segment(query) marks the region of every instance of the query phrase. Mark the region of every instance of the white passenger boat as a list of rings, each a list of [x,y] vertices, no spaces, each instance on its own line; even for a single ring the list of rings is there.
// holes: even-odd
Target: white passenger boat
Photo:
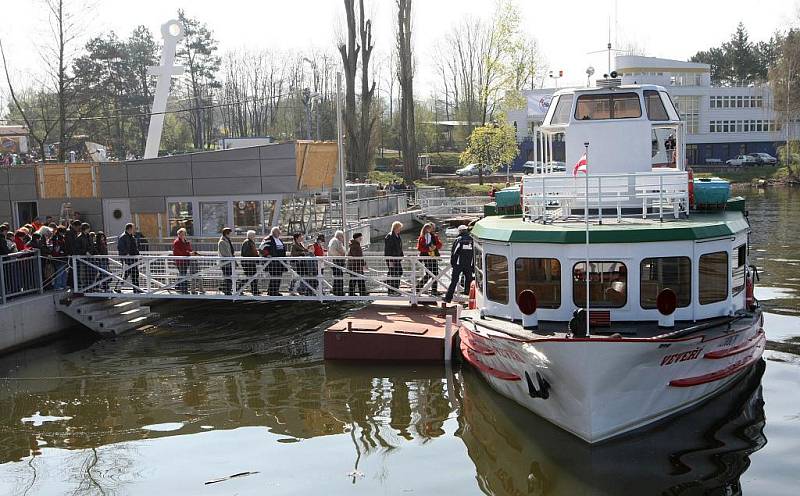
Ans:
[[[761,312],[753,295],[754,266],[749,265],[748,223],[742,198],[729,198],[729,185],[722,180],[695,181],[684,167],[683,127],[666,90],[652,85],[616,86],[612,83],[599,88],[562,90],[555,94],[541,130],[565,142],[567,172],[526,175],[521,186],[521,216],[489,215],[475,225],[476,267],[476,309],[464,313],[459,334],[461,354],[497,391],[589,443],[599,442],[638,429],[697,405],[733,384],[761,357],[765,344]]]

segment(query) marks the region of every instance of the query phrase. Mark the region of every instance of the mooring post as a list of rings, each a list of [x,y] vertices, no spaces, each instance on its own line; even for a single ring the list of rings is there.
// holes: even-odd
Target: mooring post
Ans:
[[[452,316],[448,314],[445,320],[445,331],[444,354],[444,362],[450,362],[452,357],[452,330],[453,320]]]

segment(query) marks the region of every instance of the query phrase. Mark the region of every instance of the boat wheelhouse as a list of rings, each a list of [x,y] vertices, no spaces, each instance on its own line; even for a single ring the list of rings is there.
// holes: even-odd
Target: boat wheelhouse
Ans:
[[[567,172],[546,171],[525,177],[520,186],[521,216],[489,215],[477,223],[472,231],[476,250],[476,311],[467,314],[460,335],[463,354],[498,391],[589,442],[597,442],[642,426],[701,402],[735,380],[741,371],[759,359],[764,343],[760,312],[752,295],[753,270],[748,263],[748,224],[742,199],[729,199],[727,182],[696,180],[684,169],[682,124],[665,89],[653,85],[617,86],[612,84],[600,88],[563,90],[555,94],[541,130],[566,142]]]

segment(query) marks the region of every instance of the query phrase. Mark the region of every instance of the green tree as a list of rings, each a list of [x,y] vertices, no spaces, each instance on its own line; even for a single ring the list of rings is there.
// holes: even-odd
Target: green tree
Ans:
[[[793,150],[796,145],[797,137],[792,135],[792,122],[800,116],[800,62],[800,30],[792,29],[778,37],[777,63],[771,69],[769,73],[770,84],[773,91],[773,108],[778,115],[782,117],[786,141],[791,144],[789,148]],[[797,171],[792,168],[792,156],[794,152],[788,153],[784,150],[781,155],[787,166],[791,175],[796,175]]]
[[[507,124],[503,119],[503,124],[492,123],[488,125],[475,128],[469,137],[466,149],[461,153],[460,160],[462,164],[476,163],[487,166],[493,173],[502,165],[512,162],[518,153],[518,148],[516,140],[516,134],[513,127]],[[479,167],[479,184],[483,185],[483,167]]]
[[[714,84],[724,85],[747,84],[766,81],[768,77],[768,69],[776,61],[777,38],[773,37],[769,41],[754,43],[750,41],[748,32],[743,23],[740,22],[728,41],[704,51],[698,51],[689,61],[709,64],[711,68],[711,79]]]
[[[216,77],[221,65],[221,59],[216,53],[218,49],[218,43],[210,29],[196,18],[188,17],[183,9],[178,9],[178,19],[184,27],[184,37],[179,44],[177,52],[177,60],[185,66],[184,87],[187,95],[188,111],[184,113],[193,133],[193,141],[195,149],[202,149],[210,141],[213,121],[213,111],[202,108],[211,103],[212,90],[222,87]]]

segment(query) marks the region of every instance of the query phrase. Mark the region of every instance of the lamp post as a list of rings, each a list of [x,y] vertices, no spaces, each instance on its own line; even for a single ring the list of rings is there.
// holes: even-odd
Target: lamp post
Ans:
[[[563,70],[557,70],[557,76],[553,70],[549,71],[549,77],[555,80],[555,87],[558,88],[558,79],[559,79],[564,76],[563,75]]]
[[[313,104],[316,115],[316,140],[320,141],[320,127],[319,104],[321,96],[318,92],[311,92],[309,87],[303,89],[302,93],[304,106],[306,115],[307,131],[306,136],[308,140],[311,140],[311,105]],[[316,73],[316,64],[311,60],[306,57],[303,57],[302,61],[309,64],[315,77]]]

